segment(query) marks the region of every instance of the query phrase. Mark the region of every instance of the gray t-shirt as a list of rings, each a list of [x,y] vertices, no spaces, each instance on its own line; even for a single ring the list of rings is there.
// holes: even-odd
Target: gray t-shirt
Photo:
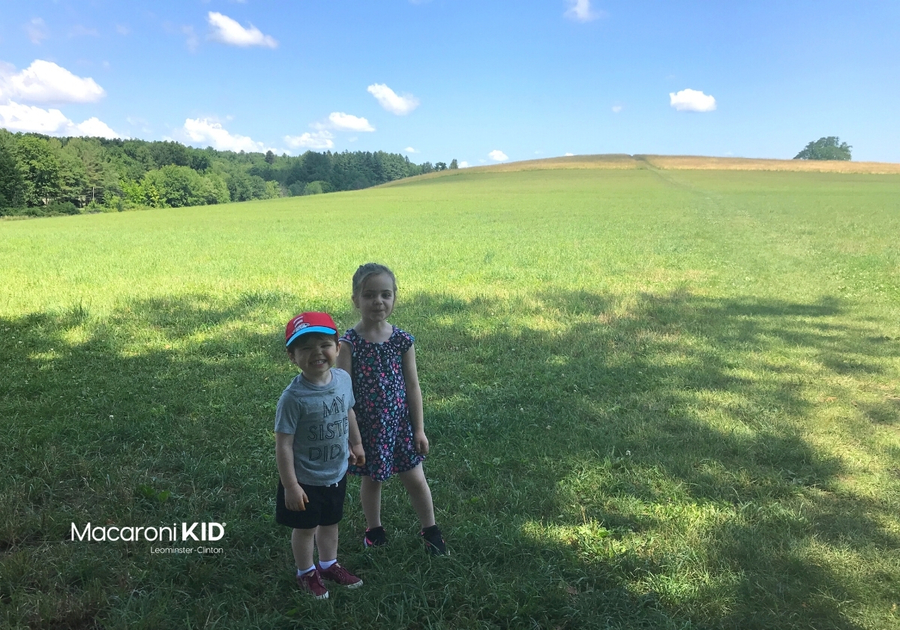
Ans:
[[[350,375],[339,368],[331,368],[332,380],[327,386],[314,385],[299,373],[283,392],[277,405],[275,427],[275,432],[294,435],[293,449],[295,473],[299,482],[307,485],[324,486],[339,482],[346,473],[348,467],[349,447],[348,437],[349,425],[348,413],[355,403]]]

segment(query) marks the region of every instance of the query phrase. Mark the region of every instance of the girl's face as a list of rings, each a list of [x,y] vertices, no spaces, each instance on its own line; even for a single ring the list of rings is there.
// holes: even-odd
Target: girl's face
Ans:
[[[386,320],[391,314],[393,310],[396,296],[393,279],[387,274],[376,274],[367,278],[358,294],[353,297],[353,303],[360,312],[361,318],[369,323],[378,323]]]

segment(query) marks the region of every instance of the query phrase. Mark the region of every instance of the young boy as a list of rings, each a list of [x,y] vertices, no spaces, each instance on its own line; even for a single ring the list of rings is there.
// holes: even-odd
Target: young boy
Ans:
[[[328,313],[306,312],[292,318],[286,327],[285,338],[288,357],[301,371],[282,393],[277,406],[275,427],[276,445],[276,461],[280,478],[277,495],[276,522],[293,528],[291,546],[297,569],[297,582],[301,589],[319,599],[329,598],[322,579],[352,588],[360,587],[364,582],[337,563],[338,525],[343,515],[348,463],[360,465],[366,461],[353,409],[354,401],[350,376],[344,370],[333,368],[338,352],[338,328]],[[319,564],[313,564],[314,546],[318,549]]]

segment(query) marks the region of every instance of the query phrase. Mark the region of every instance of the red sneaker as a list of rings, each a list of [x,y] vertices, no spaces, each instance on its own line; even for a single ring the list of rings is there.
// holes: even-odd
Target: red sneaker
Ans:
[[[317,599],[327,599],[329,594],[323,583],[318,570],[315,569],[307,573],[297,576],[297,583],[301,590],[309,593]]]
[[[352,574],[342,566],[336,562],[327,569],[319,569],[319,575],[326,580],[328,580],[351,589],[357,588],[363,585],[363,581],[358,577]]]

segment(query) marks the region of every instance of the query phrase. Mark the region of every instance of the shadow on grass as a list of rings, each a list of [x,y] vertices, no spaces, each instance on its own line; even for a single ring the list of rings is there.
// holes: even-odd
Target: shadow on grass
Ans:
[[[0,399],[3,514],[0,518],[0,604],[9,627],[125,627],[139,620],[147,627],[172,627],[172,622],[206,606],[196,602],[210,591],[219,571],[227,571],[234,583],[247,582],[245,566],[250,563],[264,575],[271,573],[272,558],[282,558],[268,541],[272,521],[268,504],[274,483],[271,431],[275,400],[291,375],[269,321],[260,331],[260,309],[285,307],[288,297],[256,293],[223,305],[205,296],[132,302],[100,319],[78,305],[62,313],[36,313],[18,319],[0,318],[0,345],[5,381]],[[150,542],[74,542],[70,526],[158,527],[211,521],[228,523],[225,544],[256,553],[233,552],[227,556],[159,557],[150,552]]]
[[[426,468],[453,556],[437,569],[411,557],[386,558],[347,551],[351,564],[396,577],[367,582],[366,595],[316,613],[324,626],[362,627],[379,618],[389,627],[742,627],[858,628],[853,613],[874,603],[865,578],[845,579],[827,560],[850,554],[865,563],[871,548],[896,548],[899,541],[884,525],[896,517],[875,497],[840,490],[846,465],[815,440],[826,432],[815,394],[822,381],[876,377],[897,354],[873,322],[857,322],[835,299],[809,304],[713,299],[682,293],[641,296],[633,303],[589,292],[545,291],[515,302],[422,294],[401,297],[396,323],[415,333],[432,453]],[[284,534],[272,523],[273,446],[271,428],[276,399],[293,374],[279,342],[282,317],[296,308],[288,295],[256,293],[224,302],[204,295],[135,302],[101,319],[82,309],[0,319],[0,350],[7,382],[0,397],[2,502],[8,508],[0,521],[0,605],[8,625],[87,627],[201,625],[215,618],[219,627],[283,627],[313,611],[307,601],[292,605]],[[71,542],[70,525],[156,526],[183,522],[228,522],[224,555],[157,558],[144,543]],[[400,531],[411,514],[403,496],[385,495],[385,522]],[[866,406],[871,423],[890,424],[893,400]],[[351,498],[344,532],[363,525]],[[334,315],[347,325],[353,321],[349,310]]]
[[[834,385],[854,376],[861,382],[883,374],[898,350],[876,342],[877,324],[856,321],[832,298],[808,305],[774,301],[709,299],[688,294],[646,295],[624,312],[613,298],[582,292],[551,291],[529,304],[444,304],[440,297],[416,296],[413,309],[424,317],[417,330],[429,350],[419,352],[436,441],[458,464],[442,464],[437,479],[452,479],[461,504],[471,497],[491,497],[486,511],[498,520],[512,520],[547,544],[548,532],[571,563],[557,566],[560,582],[585,621],[592,611],[616,611],[604,623],[614,624],[620,609],[596,606],[603,593],[628,591],[632,608],[638,600],[677,625],[679,619],[714,627],[862,627],[849,611],[880,599],[890,609],[890,587],[874,589],[865,575],[847,576],[835,568],[845,554],[861,553],[848,565],[863,565],[900,542],[885,524],[893,521],[893,509],[868,490],[856,494],[840,489],[847,472],[836,448],[821,448],[816,441],[836,429],[822,415],[818,393],[823,381]],[[516,308],[544,317],[540,329],[502,328],[480,333],[479,319],[517,318]],[[893,402],[863,407],[870,420],[887,424]],[[497,541],[479,540],[479,527],[465,546],[489,555]],[[846,419],[848,436],[862,419]]]

